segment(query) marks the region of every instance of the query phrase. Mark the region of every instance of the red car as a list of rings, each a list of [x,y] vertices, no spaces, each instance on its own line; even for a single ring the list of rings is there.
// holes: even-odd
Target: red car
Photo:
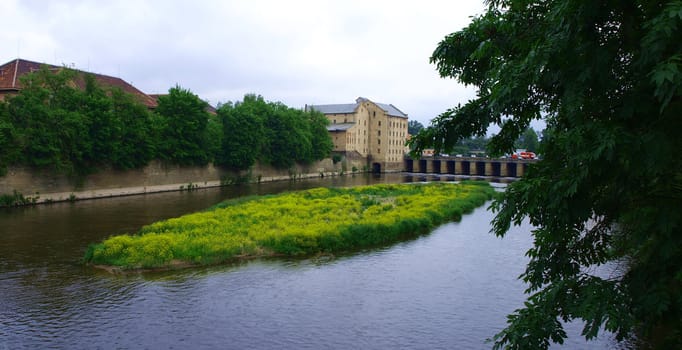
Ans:
[[[512,154],[512,159],[536,159],[536,156],[534,152],[523,151],[523,152],[516,153]]]

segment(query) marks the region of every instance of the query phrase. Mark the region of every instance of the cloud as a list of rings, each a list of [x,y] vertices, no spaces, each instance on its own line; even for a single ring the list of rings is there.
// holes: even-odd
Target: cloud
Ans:
[[[391,103],[423,123],[449,108],[474,96],[472,88],[465,88],[454,81],[441,79],[428,60],[437,43],[446,35],[465,26],[473,15],[483,12],[482,0],[465,2],[441,0],[415,2],[377,1],[273,0],[229,1],[156,1],[152,0],[82,1],[29,1],[7,0],[0,3],[0,12],[7,14],[5,26],[13,30],[0,32],[0,40],[8,46],[0,57],[3,63],[16,57],[56,64],[74,64],[77,68],[120,77],[149,93],[160,93],[177,84],[189,89],[213,103],[240,100],[245,93],[257,93],[272,101],[280,101],[292,107],[302,107],[307,103],[351,103],[360,95],[379,102]],[[15,43],[19,46],[16,54],[8,47]]]

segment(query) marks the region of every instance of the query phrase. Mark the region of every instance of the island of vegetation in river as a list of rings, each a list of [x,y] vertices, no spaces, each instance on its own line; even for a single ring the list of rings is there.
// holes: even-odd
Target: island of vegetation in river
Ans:
[[[342,252],[389,243],[421,234],[442,223],[458,220],[464,215],[493,197],[494,189],[486,182],[466,182],[462,183],[402,184],[387,184],[346,188],[321,188],[275,195],[257,196],[228,200],[204,211],[162,221],[145,226],[138,233],[113,236],[100,243],[88,246],[84,259],[87,263],[124,269],[159,268],[181,265],[198,265],[215,264],[241,258],[272,256],[294,256]]]

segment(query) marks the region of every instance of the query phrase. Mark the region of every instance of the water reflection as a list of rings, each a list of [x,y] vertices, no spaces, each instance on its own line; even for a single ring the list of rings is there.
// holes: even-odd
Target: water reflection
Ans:
[[[311,257],[300,259],[263,259],[186,270],[120,275],[113,275],[77,264],[86,246],[113,234],[136,231],[140,226],[162,219],[202,209],[228,198],[251,194],[261,194],[323,186],[348,186],[381,182],[423,181],[395,173],[393,177],[363,176],[249,186],[78,202],[18,209],[0,212],[0,349],[67,348],[71,349],[116,348],[270,349],[274,348],[389,349],[488,348],[484,341],[504,326],[505,315],[522,304],[524,286],[516,278],[523,270],[526,260],[523,254],[531,243],[528,224],[517,227],[503,240],[488,234],[492,214],[480,208],[460,222],[442,226],[430,234],[396,244],[344,255]],[[566,348],[586,348],[586,343],[571,339]],[[589,346],[606,349],[607,340]]]

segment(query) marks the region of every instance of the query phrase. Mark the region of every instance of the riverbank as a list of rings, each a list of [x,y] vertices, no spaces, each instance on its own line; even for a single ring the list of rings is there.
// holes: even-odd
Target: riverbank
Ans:
[[[457,220],[492,197],[495,190],[486,182],[467,182],[459,184],[443,183],[423,184],[377,185],[340,189],[322,188],[276,195],[241,198],[224,202],[206,211],[158,222],[144,227],[135,235],[117,235],[89,247],[84,258],[85,262],[98,266],[105,265],[117,270],[172,268],[177,266],[217,264],[233,260],[276,255],[293,256],[340,252],[388,243],[425,232],[439,224]]]
[[[77,179],[61,174],[16,166],[10,167],[5,175],[0,177],[0,207],[7,207],[103,198],[107,198],[155,193],[192,190],[244,183],[260,183],[340,176],[358,173],[357,160],[345,159],[336,164],[330,158],[310,164],[304,165],[300,164],[288,169],[279,169],[257,163],[247,171],[233,171],[212,165],[189,167],[165,164],[159,161],[154,161],[141,169],[121,170],[109,169]]]

